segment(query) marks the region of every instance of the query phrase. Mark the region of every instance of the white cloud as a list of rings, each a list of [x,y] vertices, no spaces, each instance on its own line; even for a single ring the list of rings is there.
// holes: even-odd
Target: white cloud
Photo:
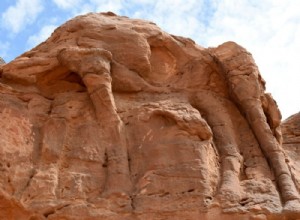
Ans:
[[[62,9],[67,9],[65,10],[75,8],[79,6],[81,4],[82,0],[53,0],[53,1],[58,7]]]
[[[4,59],[5,61],[7,56],[8,56],[8,52],[10,45],[10,43],[8,42],[4,42],[0,41],[0,57]]]
[[[80,0],[52,0],[57,6],[58,8],[63,9],[69,12],[70,12],[71,16],[73,16],[87,13],[92,11],[97,12],[102,12],[111,11],[118,14],[122,11],[121,10],[125,8],[126,1],[122,0],[113,0],[115,1],[107,0],[90,0],[86,1]]]
[[[102,12],[111,11],[118,14],[122,11],[120,10],[123,9],[125,5],[125,4],[124,0],[113,0],[115,1],[107,0],[90,0],[91,3],[95,8],[97,12]]]
[[[170,33],[175,35],[179,35],[189,37],[193,37],[199,35],[203,32],[204,28],[204,20],[206,11],[206,5],[204,4],[205,0],[188,0],[184,1],[180,0],[167,0],[163,1],[146,1],[146,5],[140,5],[139,9],[134,12],[133,17],[147,19],[153,21],[164,30]]]
[[[28,47],[33,47],[37,45],[47,39],[51,34],[57,27],[56,25],[47,25],[43,27],[37,34],[33,35],[28,38],[27,43],[30,46]]]
[[[278,104],[282,112],[284,118],[296,112],[300,111],[300,72],[297,66],[300,48],[300,14],[297,12],[300,7],[300,2],[291,0],[281,1],[273,1],[269,0],[263,1],[240,1],[236,2],[221,0],[216,2],[216,10],[207,29],[204,40],[198,38],[198,42],[204,42],[205,46],[216,46],[226,41],[233,40],[245,47],[252,53],[258,65],[263,78],[267,81],[267,90],[272,93]]]
[[[300,16],[299,11],[300,5],[300,1],[288,0],[283,1],[279,0],[246,0],[242,1],[220,0],[213,0],[208,3],[204,0],[196,1],[192,0],[184,1],[178,0],[150,1],[146,0],[141,3],[137,0],[134,0],[137,9],[132,13],[134,17],[142,18],[152,20],[165,30],[170,33],[191,38],[203,46],[216,46],[230,40],[234,41],[240,44],[253,54],[263,77],[267,82],[267,91],[272,93],[282,111],[283,119],[296,112],[300,111],[300,73],[298,65],[298,60],[300,48]]]
[[[162,1],[148,0],[79,0],[52,0],[58,8],[64,10],[64,15],[70,17],[92,11],[112,11],[118,14],[136,18],[146,19],[154,22],[164,30],[172,34],[193,38],[201,46],[216,46],[226,41],[233,40],[240,44],[253,54],[263,77],[267,82],[267,90],[272,93],[282,111],[284,118],[300,110],[300,74],[298,66],[298,60],[300,48],[300,1],[290,0],[245,0],[241,1],[221,0],[166,0]],[[18,0],[15,6],[11,7],[1,17],[14,32],[20,31],[22,27],[31,22],[41,10],[40,0]],[[28,38],[28,44],[33,46],[48,37],[54,28],[49,25],[41,29],[39,33]]]
[[[43,9],[43,5],[41,0],[18,0],[14,6],[10,6],[2,15],[2,19],[3,25],[14,33],[18,33],[19,32],[23,29],[29,24],[31,24],[36,21],[37,16],[41,13]]]

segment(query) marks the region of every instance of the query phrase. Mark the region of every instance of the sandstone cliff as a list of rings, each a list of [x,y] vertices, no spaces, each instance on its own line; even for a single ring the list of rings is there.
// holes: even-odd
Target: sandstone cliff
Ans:
[[[292,137],[284,138],[285,153],[282,147],[282,137],[280,129],[281,115],[271,95],[265,92],[265,84],[250,53],[234,42],[227,42],[216,48],[202,48],[189,39],[170,35],[164,32],[151,22],[117,16],[112,13],[92,13],[74,18],[55,30],[48,40],[22,55],[11,62],[0,67],[0,112],[1,116],[0,145],[0,219],[208,219],[287,219],[300,218],[298,158]]]

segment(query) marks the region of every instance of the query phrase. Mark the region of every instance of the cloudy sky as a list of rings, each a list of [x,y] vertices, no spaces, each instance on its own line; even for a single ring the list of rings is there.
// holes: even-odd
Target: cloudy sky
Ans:
[[[216,46],[226,41],[234,41],[246,47],[253,55],[263,77],[267,82],[267,91],[272,93],[280,108],[284,118],[300,111],[300,0],[166,0],[0,0],[0,56],[8,62],[47,38],[55,28],[74,16],[91,12],[113,11],[117,14],[135,18],[140,18],[153,21],[164,30],[170,33],[187,37],[194,39],[197,43],[205,47]]]

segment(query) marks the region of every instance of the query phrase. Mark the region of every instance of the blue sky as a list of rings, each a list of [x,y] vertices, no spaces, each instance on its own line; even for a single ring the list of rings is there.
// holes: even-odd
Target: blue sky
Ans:
[[[119,15],[150,20],[154,22],[164,30],[172,34],[179,35],[191,38],[204,47],[216,46],[226,41],[232,40],[242,45],[252,53],[263,77],[267,82],[267,91],[272,93],[280,108],[285,119],[290,115],[300,111],[300,70],[299,66],[300,36],[300,1],[296,0],[177,0],[1,0],[0,7],[0,55],[7,62],[45,40],[55,28],[75,16],[89,12],[112,11]]]

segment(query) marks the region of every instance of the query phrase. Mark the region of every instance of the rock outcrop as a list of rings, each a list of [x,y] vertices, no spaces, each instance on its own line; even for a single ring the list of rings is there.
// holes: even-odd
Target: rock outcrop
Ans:
[[[285,152],[287,156],[286,160],[289,166],[295,183],[298,190],[300,187],[300,152],[299,154],[300,146],[300,112],[285,120],[282,124],[283,142],[283,147]]]
[[[109,12],[100,14],[92,13],[74,18],[57,29],[46,41],[7,64],[1,66],[0,95],[0,110],[2,127],[0,131],[0,219],[199,219],[287,219],[300,218],[299,176],[300,166],[297,162],[298,156],[282,149],[282,137],[280,128],[281,116],[272,95],[265,93],[265,84],[250,53],[234,42],[227,42],[216,48],[202,48],[189,39],[167,34],[151,22],[117,16]],[[284,146],[290,146],[284,137]],[[289,127],[284,127],[285,135]]]

